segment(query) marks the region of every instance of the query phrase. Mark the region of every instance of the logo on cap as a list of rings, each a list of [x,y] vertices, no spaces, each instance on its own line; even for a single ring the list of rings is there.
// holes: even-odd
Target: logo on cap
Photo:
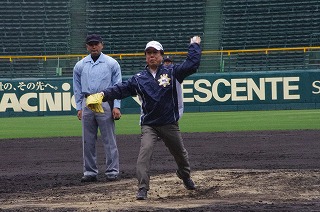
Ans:
[[[171,60],[170,56],[166,56],[164,59],[165,63],[167,61],[168,62],[172,62],[172,58]]]

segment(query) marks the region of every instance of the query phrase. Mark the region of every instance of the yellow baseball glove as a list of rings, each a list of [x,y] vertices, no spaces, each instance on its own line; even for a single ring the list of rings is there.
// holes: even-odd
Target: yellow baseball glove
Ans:
[[[104,111],[102,105],[103,95],[101,93],[97,93],[95,94],[89,95],[86,100],[86,104],[88,108],[92,110],[94,112],[99,113],[103,113]]]

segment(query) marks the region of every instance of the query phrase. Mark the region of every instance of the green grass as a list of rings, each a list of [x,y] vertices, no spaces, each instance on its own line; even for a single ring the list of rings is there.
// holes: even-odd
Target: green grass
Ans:
[[[180,127],[182,132],[218,132],[235,131],[272,130],[320,129],[320,110],[281,110],[277,111],[252,111],[230,112],[217,112],[195,113],[185,113],[180,121]],[[81,136],[81,122],[74,116],[46,116],[44,117],[26,117],[0,118],[1,123],[0,139],[15,138],[55,137],[77,136]],[[139,118],[140,114],[123,114],[121,120],[116,122],[116,134],[140,134]]]
[[[180,124],[181,130],[185,132],[215,132],[234,131],[279,130],[314,129],[320,129],[320,110],[280,110],[278,111],[261,111],[227,112],[196,113],[189,113],[184,115]]]

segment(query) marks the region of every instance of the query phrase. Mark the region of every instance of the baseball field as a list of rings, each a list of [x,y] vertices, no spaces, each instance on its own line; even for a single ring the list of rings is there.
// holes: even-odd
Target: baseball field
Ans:
[[[287,111],[266,111],[187,113],[181,118],[180,125],[186,147],[189,153],[193,178],[197,186],[197,190],[189,191],[184,188],[182,182],[175,175],[175,162],[160,139],[154,151],[149,198],[145,201],[138,201],[134,198],[136,193],[135,164],[139,149],[139,134],[138,115],[124,115],[117,123],[117,139],[120,156],[121,177],[119,181],[107,182],[104,177],[104,160],[102,144],[98,141],[98,161],[100,172],[97,183],[81,184],[82,165],[81,123],[72,116],[1,118],[0,145],[0,211],[199,211],[319,211],[320,205],[320,122],[318,110],[289,110]]]

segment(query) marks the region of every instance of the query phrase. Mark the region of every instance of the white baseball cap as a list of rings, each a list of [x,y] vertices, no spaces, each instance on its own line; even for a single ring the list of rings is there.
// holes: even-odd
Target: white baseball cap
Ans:
[[[163,48],[161,44],[157,41],[152,41],[148,42],[145,48],[145,51],[149,48],[151,47],[154,48],[159,51],[159,50],[162,51],[163,51]]]

